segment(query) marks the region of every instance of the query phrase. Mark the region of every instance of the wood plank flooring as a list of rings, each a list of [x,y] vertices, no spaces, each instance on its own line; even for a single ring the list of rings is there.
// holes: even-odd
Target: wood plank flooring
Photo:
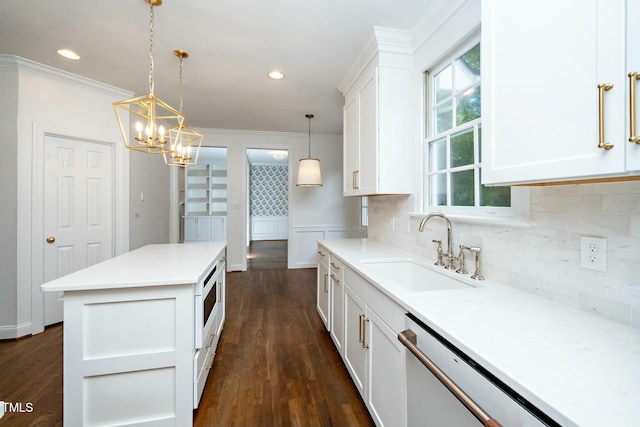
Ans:
[[[315,287],[316,269],[289,270],[283,269],[265,269],[227,274],[227,318],[211,375],[204,392],[200,407],[195,415],[195,426],[370,426],[374,425],[334,346],[320,319],[315,307]]]
[[[320,319],[315,307],[315,269],[289,270],[285,268],[255,268],[247,272],[227,273],[227,317],[212,370],[198,410],[194,414],[194,425],[198,427],[227,426],[370,426],[374,425]],[[0,341],[0,400],[7,402],[33,402],[33,413],[7,413],[0,422],[0,426],[25,427],[40,426],[55,427],[62,426],[62,325],[55,325],[41,334],[17,340]]]
[[[270,240],[268,241],[252,241],[248,248],[247,259],[247,266],[248,270],[278,268],[287,268],[288,264],[288,240]]]

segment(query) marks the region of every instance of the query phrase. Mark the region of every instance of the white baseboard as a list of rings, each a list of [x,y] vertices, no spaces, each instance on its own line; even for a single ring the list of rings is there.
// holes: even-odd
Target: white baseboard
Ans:
[[[32,326],[31,322],[26,322],[19,325],[0,325],[0,339],[13,339],[25,336],[31,334],[32,330]]]

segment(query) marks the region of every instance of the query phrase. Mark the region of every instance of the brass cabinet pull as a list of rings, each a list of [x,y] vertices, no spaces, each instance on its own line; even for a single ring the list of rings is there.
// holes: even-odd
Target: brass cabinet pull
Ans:
[[[355,181],[355,189],[359,189],[359,170],[356,170],[355,173],[356,178]]]
[[[336,265],[335,263],[331,262],[330,265],[337,270],[340,270],[340,266]]]
[[[597,85],[598,91],[598,101],[599,123],[599,139],[598,148],[608,150],[614,147],[614,144],[609,142],[605,142],[604,121],[604,92],[609,90],[613,88],[613,84],[609,83],[601,83]]]
[[[362,346],[364,349],[368,349],[370,347],[369,346],[366,342],[366,323],[370,320],[363,315],[363,322],[362,331],[363,329],[362,338]]]
[[[328,292],[327,281],[328,283],[328,274],[324,274],[324,291],[325,293]]]
[[[352,189],[356,189],[356,171],[352,171]]]
[[[629,107],[630,115],[630,131],[629,142],[640,144],[640,137],[636,133],[636,81],[640,79],[640,72],[631,72],[628,74],[629,80],[629,93],[630,103]]]
[[[317,252],[320,256],[325,257],[325,254],[321,251],[317,251]]]
[[[340,282],[339,277],[338,279],[335,275],[331,274],[331,277],[333,281],[339,284]]]
[[[363,314],[359,314],[359,343],[363,343],[362,333],[363,331],[363,319],[364,315]]]
[[[46,242],[50,244],[54,243],[56,239],[54,238],[56,237],[50,236],[46,238]]]

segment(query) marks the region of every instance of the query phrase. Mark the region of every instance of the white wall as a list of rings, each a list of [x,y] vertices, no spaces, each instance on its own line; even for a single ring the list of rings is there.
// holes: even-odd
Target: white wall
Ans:
[[[289,268],[308,267],[297,262],[300,253],[296,252],[294,233],[301,228],[310,227],[349,229],[356,226],[357,218],[353,214],[358,212],[353,207],[358,200],[343,198],[341,189],[342,177],[342,137],[329,135],[312,135],[312,157],[320,158],[323,178],[323,187],[309,188],[295,186],[299,159],[307,156],[308,134],[242,131],[207,129],[198,129],[204,136],[203,145],[228,148],[228,247],[227,252],[228,266],[229,270],[246,270],[247,214],[247,171],[246,148],[280,149],[289,151]]]
[[[10,114],[2,119],[2,126],[6,128],[6,147],[16,147],[15,157],[7,156],[1,161],[16,163],[12,165],[3,163],[3,185],[7,185],[7,202],[8,216],[3,218],[1,227],[8,240],[3,242],[2,257],[8,259],[7,271],[3,267],[0,291],[0,339],[23,335],[42,329],[42,300],[39,286],[42,282],[42,257],[43,231],[42,190],[43,147],[45,134],[53,134],[113,144],[116,164],[114,190],[118,194],[127,196],[124,201],[117,199],[115,208],[114,249],[116,254],[128,251],[128,219],[123,212],[128,212],[128,158],[122,143],[112,106],[114,101],[130,96],[128,92],[24,59],[8,55],[0,55],[0,68],[2,75],[3,96],[0,100],[0,111]]]
[[[130,209],[129,215],[130,245],[130,251],[148,244],[162,243],[170,243],[170,167],[165,164],[162,155],[157,154],[151,155],[144,153],[132,151],[130,155],[130,197],[129,201]]]
[[[535,187],[530,190],[530,217],[532,225],[528,228],[480,225],[453,222],[454,247],[461,244],[482,246],[483,274],[487,277],[579,309],[595,313],[640,329],[640,182],[612,183]],[[435,250],[432,238],[446,238],[445,229],[435,222],[423,233],[417,232],[420,217],[411,217],[408,213],[422,210],[419,196],[382,196],[369,198],[369,237],[434,260]],[[452,9],[462,5],[441,28],[432,28],[422,40],[414,58],[416,87],[414,144],[415,152],[422,153],[421,133],[423,109],[421,92],[424,71],[440,59],[451,41],[466,37],[478,29],[480,0],[453,3]],[[580,235],[597,235],[608,238],[608,273],[603,273],[578,268]],[[386,229],[387,217],[396,217],[396,224],[405,224],[410,221],[410,231],[403,231],[401,226],[394,231]],[[417,155],[416,165],[420,166],[422,156]],[[420,176],[415,177],[419,184]]]

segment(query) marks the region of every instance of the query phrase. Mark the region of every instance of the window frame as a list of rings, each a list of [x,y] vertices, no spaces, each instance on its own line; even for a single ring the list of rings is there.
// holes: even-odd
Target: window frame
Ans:
[[[475,134],[481,131],[483,117],[479,117],[441,132],[435,134],[435,105],[443,105],[443,100],[436,104],[435,83],[435,77],[440,71],[445,70],[447,66],[454,65],[456,60],[463,56],[481,41],[479,32],[450,49],[434,64],[423,71],[423,97],[422,104],[424,109],[422,114],[423,128],[421,143],[423,153],[421,182],[422,192],[422,210],[426,212],[439,211],[462,218],[512,218],[518,220],[526,219],[529,210],[528,189],[511,186],[511,207],[479,206],[482,186],[481,179],[481,144],[487,142],[482,140],[482,135]],[[474,173],[474,206],[451,206],[451,172],[473,169]],[[455,167],[450,167],[450,137],[467,132],[471,128],[474,133],[474,155],[473,164]],[[442,174],[446,175],[446,185],[447,205],[431,205],[429,177]],[[446,167],[434,173],[430,172],[429,143],[445,139],[446,161]],[[455,100],[458,93],[463,93],[477,85],[471,84],[451,95],[451,108],[455,111],[456,105]],[[482,76],[478,87],[482,88]]]

